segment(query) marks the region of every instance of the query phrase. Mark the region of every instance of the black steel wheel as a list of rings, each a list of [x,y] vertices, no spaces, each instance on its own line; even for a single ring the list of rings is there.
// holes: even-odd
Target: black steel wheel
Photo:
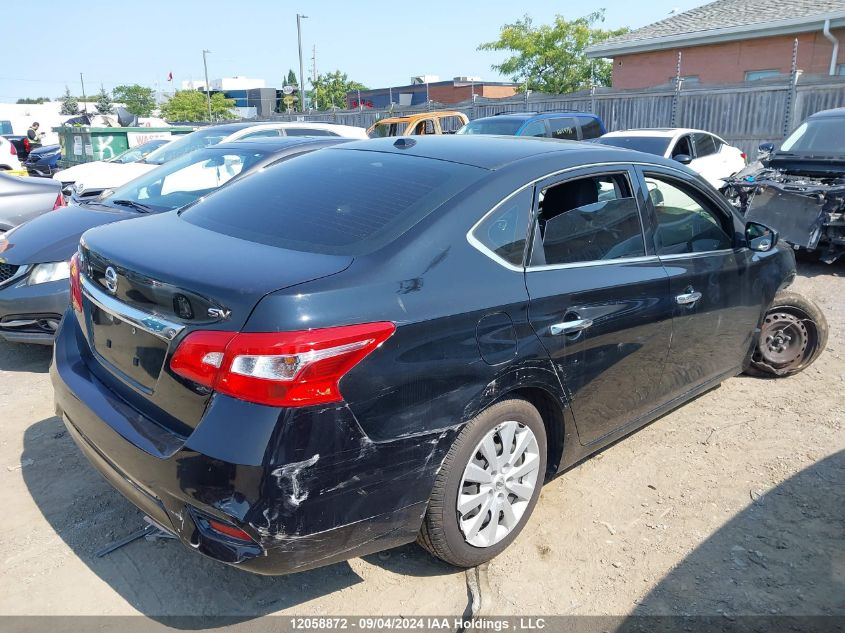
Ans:
[[[798,373],[813,363],[825,347],[828,337],[828,324],[821,309],[812,301],[796,293],[790,292],[780,292],[776,296],[772,304],[765,314],[759,339],[746,372],[753,375],[782,377]]]

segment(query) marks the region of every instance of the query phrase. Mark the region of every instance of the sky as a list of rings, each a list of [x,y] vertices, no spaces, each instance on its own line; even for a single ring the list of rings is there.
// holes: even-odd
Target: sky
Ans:
[[[606,0],[570,2],[495,0],[464,2],[433,0],[403,2],[251,0],[228,1],[208,0],[148,0],[129,2],[86,0],[78,11],[57,0],[33,2],[3,2],[3,32],[25,34],[27,44],[0,66],[0,102],[13,102],[20,97],[60,96],[68,85],[73,93],[81,94],[79,73],[83,73],[86,95],[118,85],[136,83],[164,91],[179,88],[182,80],[203,79],[202,49],[208,49],[209,79],[236,76],[264,79],[269,87],[281,87],[283,77],[291,67],[299,76],[296,13],[309,16],[302,21],[303,56],[306,75],[310,75],[312,46],[316,46],[317,72],[340,70],[371,88],[407,85],[412,75],[438,75],[443,81],[459,75],[474,75],[490,81],[507,81],[490,68],[505,58],[505,52],[477,52],[479,43],[496,40],[501,26],[528,14],[537,23],[550,23],[557,13],[570,20],[603,8],[607,11],[603,28],[640,27],[669,16],[671,10],[683,11],[705,3],[701,0]],[[173,83],[167,83],[168,73],[173,72]]]

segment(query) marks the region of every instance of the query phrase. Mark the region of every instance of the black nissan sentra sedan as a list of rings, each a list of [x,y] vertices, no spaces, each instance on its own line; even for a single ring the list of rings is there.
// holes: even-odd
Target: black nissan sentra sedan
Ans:
[[[306,137],[284,138],[275,137],[236,141],[196,150],[164,164],[101,196],[62,208],[56,213],[46,213],[5,234],[0,236],[0,338],[9,342],[51,345],[62,314],[69,303],[69,260],[76,251],[81,234],[92,227],[138,218],[144,215],[170,212],[211,193],[220,187],[233,183],[266,166],[312,151],[342,142],[347,139]]]
[[[201,553],[256,573],[275,574],[311,568],[417,540],[433,554],[457,566],[474,566],[502,552],[529,520],[543,481],[609,443],[743,370],[786,376],[807,367],[823,349],[828,327],[815,304],[784,289],[796,275],[793,254],[762,224],[745,225],[717,192],[685,167],[655,156],[591,144],[481,136],[358,141],[322,150],[266,169],[178,212],[88,230],[72,263],[72,301],[57,336],[52,374],[58,410],[79,447],[108,480],[156,523]]]

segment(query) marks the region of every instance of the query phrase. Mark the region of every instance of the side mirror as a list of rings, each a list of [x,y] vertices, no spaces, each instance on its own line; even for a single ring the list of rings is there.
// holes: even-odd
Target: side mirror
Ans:
[[[775,149],[774,143],[770,142],[763,142],[765,143],[760,143],[758,147],[758,151],[763,154],[768,154],[772,153]]]
[[[745,229],[745,235],[748,248],[757,252],[767,252],[773,249],[777,243],[779,238],[777,231],[765,225],[755,222],[747,222]]]
[[[692,159],[690,155],[684,154],[678,154],[673,156],[674,160],[682,164],[687,165],[691,163]]]

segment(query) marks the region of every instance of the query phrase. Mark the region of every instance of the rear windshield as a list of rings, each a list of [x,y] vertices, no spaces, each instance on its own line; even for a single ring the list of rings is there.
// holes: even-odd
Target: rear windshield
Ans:
[[[458,131],[458,134],[506,135],[514,135],[524,122],[523,120],[505,119],[500,119],[492,118],[490,119],[479,119],[468,123]]]
[[[399,154],[354,150],[326,149],[296,158],[255,173],[236,187],[224,188],[181,213],[182,217],[195,225],[249,241],[296,250],[353,256],[371,252],[395,239],[427,215],[484,174],[486,170],[466,165]]]
[[[597,139],[599,143],[612,146],[630,149],[660,156],[664,156],[671,140],[667,137],[629,136],[615,136],[609,137],[605,136]]]

